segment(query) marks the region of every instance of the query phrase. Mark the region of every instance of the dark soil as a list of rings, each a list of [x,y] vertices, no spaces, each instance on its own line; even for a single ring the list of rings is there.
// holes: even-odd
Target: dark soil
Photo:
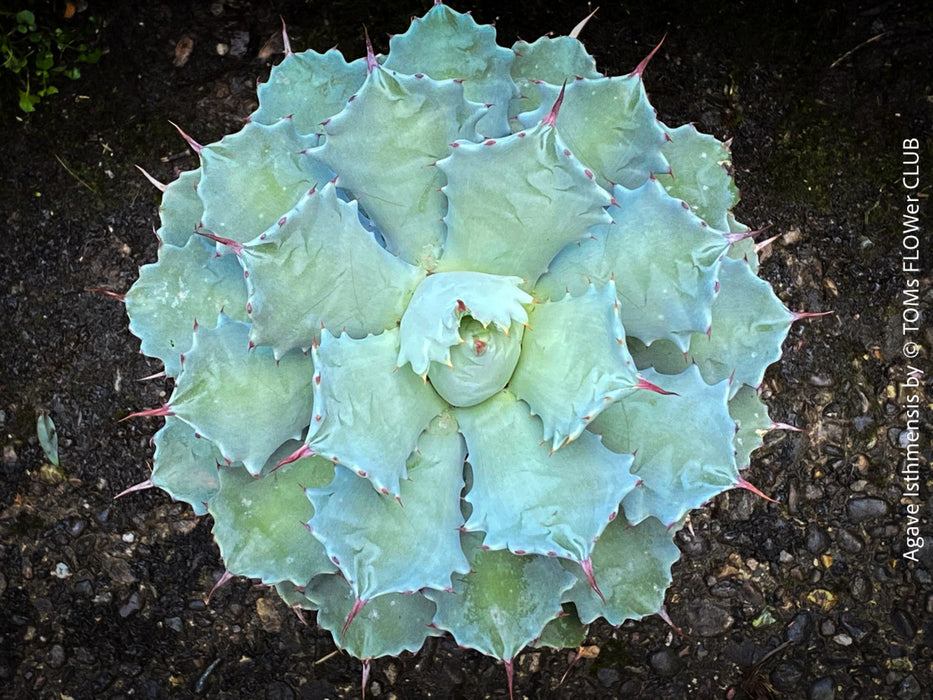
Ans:
[[[516,660],[517,697],[926,698],[933,681],[933,542],[930,458],[931,328],[912,334],[923,350],[910,364],[926,372],[918,389],[905,388],[906,361],[902,352],[901,289],[917,278],[924,307],[930,309],[931,238],[923,235],[919,274],[901,271],[902,220],[908,192],[901,181],[903,140],[919,139],[921,207],[927,221],[933,160],[933,13],[912,2],[808,3],[740,1],[605,4],[581,35],[604,72],[627,73],[666,34],[645,81],[661,119],[673,125],[693,119],[700,129],[733,140],[735,176],[743,192],[738,219],[781,235],[761,269],[790,309],[836,313],[796,324],[765,384],[773,418],[808,432],[772,431],[746,477],[779,502],[729,491],[692,517],[692,529],[677,536],[685,557],[676,565],[666,609],[683,636],[656,617],[614,628],[593,625],[584,657],[565,675],[575,652],[527,651]],[[0,305],[0,696],[14,698],[359,697],[360,664],[335,650],[327,634],[304,624],[271,592],[242,579],[226,584],[206,606],[202,599],[224,570],[205,519],[152,490],[113,502],[113,495],[149,476],[151,421],[118,422],[131,411],[161,404],[171,388],[161,381],[136,381],[161,369],[138,353],[120,304],[86,289],[127,290],[141,264],[154,260],[157,193],[133,167],[138,163],[163,182],[198,164],[168,120],[206,144],[238,129],[255,104],[254,88],[273,60],[256,56],[286,18],[295,49],[340,47],[348,56],[362,55],[364,24],[379,50],[429,3],[285,2],[90,2],[107,21],[100,40],[109,53],[27,119],[17,119],[9,102],[0,116]],[[431,641],[419,655],[373,662],[372,698],[508,697],[502,665],[444,639]],[[473,2],[474,17],[497,25],[501,44],[569,30],[592,9],[584,2],[493,3]],[[921,397],[920,495],[905,495],[906,411],[913,396]],[[49,411],[60,433],[62,469],[48,467],[36,436],[36,411]],[[910,507],[916,507],[926,545],[907,560]],[[194,47],[183,66],[173,66],[178,42],[188,36]]]

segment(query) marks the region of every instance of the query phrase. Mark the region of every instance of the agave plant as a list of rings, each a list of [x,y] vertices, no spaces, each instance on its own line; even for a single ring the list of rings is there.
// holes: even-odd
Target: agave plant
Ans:
[[[368,669],[371,658],[419,649],[427,636],[450,633],[457,643],[502,660],[511,678],[513,658],[527,645],[574,646],[597,617],[616,624],[661,612],[678,550],[672,539],[691,511],[728,488],[752,488],[740,473],[772,423],[756,391],[795,319],[757,274],[754,234],[730,214],[737,201],[726,145],[687,126],[671,128],[659,122],[645,94],[642,63],[626,77],[604,77],[575,35],[498,47],[494,30],[439,3],[390,42],[390,54],[346,62],[338,51],[291,53],[259,88],[259,107],[241,131],[203,147],[182,132],[201,164],[163,189],[159,255],[122,299],[145,354],[160,360],[176,385],[166,406],[133,415],[162,416],[151,478],[129,491],[156,485],[214,520],[213,533],[228,571],[273,585],[290,606],[317,611],[317,622]]]

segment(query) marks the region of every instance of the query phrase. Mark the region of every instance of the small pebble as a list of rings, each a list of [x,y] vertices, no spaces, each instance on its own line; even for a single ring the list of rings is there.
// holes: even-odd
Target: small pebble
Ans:
[[[896,693],[897,698],[907,700],[911,700],[920,696],[921,692],[921,688],[919,683],[913,675],[909,675],[899,683]]]
[[[803,676],[803,672],[798,665],[792,662],[785,662],[777,665],[770,675],[771,682],[777,690],[784,692],[789,692],[794,690]]]
[[[908,640],[912,639],[916,634],[916,625],[911,615],[906,611],[899,609],[895,609],[891,614],[890,618],[894,632],[899,636]]]
[[[853,642],[852,638],[848,635],[844,633],[841,633],[834,636],[833,639],[835,643],[841,646],[850,646]]]
[[[814,525],[810,525],[807,530],[807,550],[813,554],[820,554],[826,551],[830,544],[830,537],[824,530]]]
[[[730,628],[734,622],[734,618],[724,609],[707,601],[701,600],[695,600],[689,604],[686,613],[690,630],[695,634],[701,637],[709,637],[718,636]]]
[[[618,671],[612,668],[602,667],[597,672],[597,676],[600,682],[603,686],[608,688],[618,682],[620,678],[620,675]]]
[[[889,508],[886,502],[878,498],[870,497],[852,499],[846,505],[846,510],[849,518],[856,524],[872,519],[884,516],[888,513]]]
[[[669,649],[665,648],[651,653],[648,658],[650,666],[660,675],[665,676],[673,676],[679,671],[681,666],[680,662],[674,653]]]
[[[788,625],[786,631],[786,640],[796,643],[805,643],[811,636],[813,627],[811,615],[808,612],[804,611],[797,614]]]
[[[830,677],[823,677],[811,684],[808,693],[808,700],[834,700],[836,694],[833,679]]]
[[[865,547],[861,539],[861,538],[845,529],[841,529],[836,532],[836,541],[843,550],[850,553],[858,553]]]
[[[51,647],[48,663],[51,668],[59,669],[65,664],[65,651],[62,645],[56,644]]]

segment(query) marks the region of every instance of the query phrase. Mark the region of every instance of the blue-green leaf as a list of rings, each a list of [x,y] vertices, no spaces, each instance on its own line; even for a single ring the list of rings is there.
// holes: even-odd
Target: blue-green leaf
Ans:
[[[376,491],[400,497],[399,480],[406,476],[406,461],[416,447],[420,434],[443,409],[445,405],[430,386],[407,367],[397,367],[399,331],[395,329],[361,339],[333,335],[324,329],[320,347],[312,350],[316,372],[314,380],[314,412],[306,442],[308,448],[350,469],[358,475],[370,480]]]
[[[643,378],[673,393],[666,396],[652,391],[637,391],[626,395],[603,412],[590,426],[592,431],[601,435],[605,446],[616,452],[636,454],[632,471],[639,480],[639,486],[626,495],[623,504],[626,515],[633,524],[653,515],[666,525],[677,522],[689,511],[737,483],[738,473],[735,463],[733,440],[735,425],[728,409],[729,384],[725,381],[713,386],[706,385],[695,365],[679,375],[660,375],[646,368]]]
[[[299,439],[311,415],[313,369],[310,357],[295,350],[276,360],[270,348],[249,348],[248,325],[222,317],[216,328],[199,327],[194,334],[193,345],[185,360],[169,403],[172,413],[189,423],[197,432],[215,443],[226,461],[243,463],[252,475],[258,475],[269,458],[285,440]]]
[[[477,535],[464,534],[462,543],[472,569],[469,574],[455,576],[452,592],[426,590],[424,594],[438,605],[434,623],[439,629],[450,632],[459,644],[508,662],[524,647],[540,636],[547,624],[561,614],[560,596],[574,584],[574,577],[553,558],[535,555],[517,556],[505,550],[489,550],[481,546]]]
[[[591,286],[583,295],[535,305],[529,315],[529,328],[525,331],[521,356],[510,384],[511,391],[530,406],[532,412],[542,418],[545,440],[551,441],[553,451],[576,438],[584,431],[587,424],[624,393],[634,390],[638,382],[633,361],[625,346],[625,334],[620,321],[614,281],[610,280],[599,290]]]
[[[305,195],[298,205],[261,237],[253,240],[242,249],[241,262],[248,276],[250,320],[253,324],[250,337],[255,344],[272,346],[278,356],[293,348],[307,348],[319,338],[322,326],[335,334],[345,332],[356,339],[397,326],[416,286],[424,274],[422,270],[400,260],[381,247],[361,223],[356,202],[347,203],[338,199],[335,186],[329,182],[321,191]]]
[[[482,111],[481,106],[465,101],[462,84],[451,80],[438,82],[424,76],[418,77],[395,74],[377,65],[372,71],[354,100],[325,126],[326,143],[312,153],[339,174],[337,185],[353,192],[363,209],[382,234],[390,251],[407,261],[430,271],[434,268],[445,236],[443,217],[446,206],[445,198],[440,189],[444,184],[444,174],[433,165],[450,151],[450,143],[458,139],[478,139],[474,126]]]
[[[610,203],[609,195],[586,174],[582,165],[567,150],[554,128],[542,123],[529,131],[479,144],[459,142],[449,156],[437,164],[449,180],[445,189],[449,203],[447,215],[448,239],[438,270],[471,270],[493,274],[518,276],[533,284],[564,245],[582,240],[592,226],[611,221],[603,208]]]
[[[384,64],[386,68],[410,74],[423,73],[436,80],[455,79],[463,81],[466,98],[477,103],[491,105],[477,125],[478,131],[486,136],[498,137],[509,133],[508,108],[510,100],[519,93],[510,76],[510,69],[514,56],[513,52],[496,44],[494,26],[479,25],[467,14],[461,14],[442,4],[436,4],[424,17],[415,19],[406,33],[393,36],[390,41],[390,52]]]
[[[565,566],[576,574],[576,584],[563,599],[575,604],[581,620],[587,624],[602,616],[612,625],[617,626],[629,619],[637,619],[657,613],[663,604],[666,590],[671,581],[671,567],[681,554],[673,540],[673,532],[652,517],[634,526],[627,523],[626,518],[617,518],[604,532],[597,543],[592,556],[594,578],[602,596],[596,593],[587,578],[577,571],[577,567]]]
[[[367,601],[384,593],[409,593],[426,587],[442,589],[449,587],[451,573],[468,571],[466,559],[460,548],[459,528],[463,523],[460,507],[465,449],[455,421],[445,413],[421,436],[418,449],[407,461],[407,479],[400,484],[401,503],[374,490],[369,482],[346,469],[339,469],[332,483],[321,488],[307,489],[307,495],[314,507],[314,516],[308,524],[316,538],[322,542],[332,560],[337,562],[357,598]]]
[[[157,432],[153,440],[155,447],[152,473],[150,480],[153,485],[166,491],[173,499],[183,501],[192,507],[196,516],[208,513],[208,505],[220,487],[219,466],[223,458],[216,446],[208,439],[199,437],[193,428],[179,418],[168,416],[162,429]]]
[[[595,540],[617,512],[621,500],[635,485],[637,478],[629,472],[633,456],[616,454],[603,446],[597,436],[589,431],[553,454],[543,442],[541,421],[530,415],[527,406],[507,390],[476,406],[456,410],[456,416],[466,441],[473,477],[472,488],[465,498],[474,508],[465,528],[486,532],[484,545],[492,548],[562,557],[581,562],[589,557]]]

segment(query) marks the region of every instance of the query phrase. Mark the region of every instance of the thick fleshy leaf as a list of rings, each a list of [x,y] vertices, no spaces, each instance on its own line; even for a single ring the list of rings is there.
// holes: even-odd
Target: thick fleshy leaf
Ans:
[[[578,39],[568,36],[550,37],[542,36],[532,43],[518,41],[512,47],[515,54],[511,69],[512,78],[519,87],[521,95],[512,101],[511,108],[513,115],[536,110],[541,106],[541,91],[537,85],[541,82],[559,86],[566,82],[575,81],[577,77],[593,79],[603,77],[596,69],[595,61],[587,52],[583,44]]]
[[[289,581],[281,581],[275,584],[276,591],[285,603],[294,610],[317,610],[317,604],[305,595],[305,585],[297,586]]]
[[[222,460],[221,454],[209,440],[198,437],[193,429],[186,422],[168,415],[162,429],[157,432],[153,439],[155,449],[152,474],[150,480],[153,485],[166,491],[175,500],[183,501],[192,507],[196,515],[205,515],[208,511],[208,504],[220,488],[219,465]]]
[[[629,336],[627,340],[627,345],[637,367],[640,371],[649,368],[666,375],[675,375],[684,372],[690,365],[689,354],[684,352],[669,340],[657,340],[648,347],[636,338]]]
[[[407,466],[408,479],[400,483],[401,503],[374,490],[369,482],[346,469],[339,469],[332,483],[321,488],[307,489],[307,495],[314,507],[314,516],[308,524],[333,561],[337,562],[357,598],[366,601],[386,593],[408,593],[427,587],[440,589],[449,588],[451,573],[468,571],[467,561],[460,548],[459,528],[463,523],[460,507],[465,449],[455,421],[448,413],[433,420],[431,428],[420,436],[418,451],[409,458]]]
[[[680,552],[673,540],[673,531],[652,517],[634,526],[627,523],[626,518],[620,517],[608,526],[598,541],[592,556],[594,576],[603,598],[594,591],[589,581],[571,565],[564,566],[576,574],[576,582],[572,590],[563,599],[575,604],[581,620],[588,624],[602,616],[612,625],[617,626],[629,619],[637,619],[657,613],[663,605],[666,590],[671,581],[671,567],[680,557]]]
[[[284,119],[271,126],[249,122],[240,132],[224,137],[220,142],[204,147],[200,152],[202,176],[197,190],[204,204],[203,224],[206,230],[220,237],[240,242],[249,241],[273,225],[297,203],[301,196],[316,186],[322,186],[333,177],[332,173],[314,157],[302,152],[316,144],[318,138],[299,136],[291,119]]]
[[[490,139],[482,144],[457,143],[450,156],[436,164],[446,175],[448,242],[438,270],[471,270],[500,275],[515,275],[533,284],[546,269],[553,258],[566,244],[583,240],[592,226],[611,221],[603,208],[610,203],[609,195],[588,176],[583,167],[566,148],[553,127],[542,124],[533,129],[497,140]]]
[[[350,469],[360,476],[369,479],[376,490],[394,496],[400,496],[399,481],[406,476],[406,461],[416,447],[420,434],[443,409],[444,404],[428,383],[405,367],[397,367],[399,331],[395,329],[361,339],[353,339],[346,335],[335,336],[324,329],[320,347],[312,350],[316,372],[314,379],[314,413],[306,442],[310,449]]]
[[[588,629],[588,625],[583,624],[572,605],[563,605],[562,610],[563,614],[546,625],[542,633],[534,642],[535,648],[550,647],[558,650],[562,649],[579,647],[584,641]]]
[[[312,487],[329,483],[334,476],[334,464],[320,457],[307,457],[276,469],[272,459],[258,479],[239,466],[220,469],[220,490],[210,502],[210,511],[214,520],[213,533],[228,571],[234,574],[259,579],[268,584],[289,581],[298,586],[304,585],[315,575],[336,572],[336,566],[329,559],[323,547],[308,531],[304,523],[313,512],[302,487]],[[278,453],[283,457],[287,456],[290,445]]]
[[[368,601],[361,609],[349,585],[341,575],[315,577],[306,588],[306,595],[319,607],[317,623],[331,633],[337,646],[360,659],[369,659],[384,656],[396,656],[404,651],[417,652],[427,637],[435,634],[430,625],[436,610],[435,604],[419,593],[403,594],[393,593],[380,596]]]
[[[507,114],[509,101],[519,93],[510,76],[510,69],[514,56],[513,52],[496,44],[494,26],[479,25],[467,14],[461,14],[442,4],[436,4],[424,17],[415,19],[406,33],[393,36],[390,41],[390,52],[384,64],[386,68],[409,74],[424,73],[436,80],[453,79],[462,80],[467,99],[477,103],[490,105],[489,110],[478,123],[477,130],[486,136],[498,137],[509,133]]]
[[[649,390],[630,393],[609,407],[590,426],[592,431],[602,436],[604,445],[615,452],[636,454],[632,471],[639,478],[639,485],[624,498],[623,507],[630,522],[637,523],[653,515],[666,525],[679,521],[689,511],[736,484],[738,474],[735,463],[733,440],[735,424],[728,410],[728,381],[709,387],[694,365],[680,375],[667,376],[645,369],[643,378],[675,393],[666,396]]]
[[[272,126],[281,119],[290,116],[298,133],[304,136],[322,132],[322,123],[345,108],[346,102],[362,85],[367,74],[365,59],[361,58],[348,64],[339,50],[332,49],[322,54],[310,50],[288,56],[279,64],[273,67],[268,81],[258,86],[259,107],[249,118],[254,122]]]
[[[416,374],[425,376],[431,362],[450,364],[450,348],[463,342],[459,330],[462,316],[468,315],[484,325],[493,324],[504,332],[508,332],[513,322],[526,323],[528,318],[524,305],[531,303],[532,297],[518,287],[523,279],[466,271],[431,274],[421,282],[401,320],[398,366],[403,368],[408,362]]]
[[[732,395],[745,383],[755,388],[761,384],[767,367],[780,358],[782,345],[793,320],[793,316],[774,293],[770,285],[755,275],[746,261],[727,258],[722,261],[719,280],[720,290],[712,309],[712,321],[710,334],[694,334],[689,349],[691,360],[697,364],[706,383],[715,383],[732,377]]]
[[[446,207],[445,196],[439,189],[444,185],[444,174],[433,165],[448,154],[451,142],[460,139],[479,139],[474,127],[483,110],[481,106],[465,101],[461,83],[452,80],[440,82],[428,78],[395,74],[376,65],[353,101],[325,125],[326,143],[313,153],[339,174],[337,185],[351,190],[384,237],[389,250],[409,262],[429,270],[435,266],[445,235],[443,217]]]
[[[194,170],[183,172],[173,181],[166,186],[159,209],[161,226],[156,233],[162,243],[183,248],[201,221],[203,214],[203,205],[197,193],[197,187],[201,174],[200,168]]]
[[[216,443],[226,461],[243,463],[251,474],[258,475],[269,458],[285,440],[299,439],[311,413],[313,368],[310,357],[295,350],[276,360],[270,348],[249,348],[249,326],[223,316],[215,329],[200,327],[195,331],[191,351],[187,354],[169,405],[173,414],[188,422],[199,434]]]
[[[553,558],[534,555],[518,556],[504,550],[488,550],[480,544],[481,536],[464,533],[462,545],[472,569],[467,575],[454,575],[453,592],[425,591],[425,595],[438,606],[434,622],[439,629],[450,632],[459,645],[475,649],[489,656],[509,661],[523,648],[539,637],[547,624],[561,614],[560,597],[573,585],[574,577]]]
[[[662,148],[662,152],[670,164],[671,173],[657,173],[657,179],[673,197],[688,203],[692,211],[712,227],[721,231],[729,231],[728,212],[738,203],[739,193],[731,175],[731,156],[726,145],[709,135],[701,134],[693,125],[687,124],[674,129],[664,127],[670,139]]]
[[[746,237],[737,241],[732,245],[727,253],[728,257],[739,260],[744,259],[749,265],[752,271],[757,275],[759,267],[759,259],[756,241],[751,237]],[[749,226],[739,222],[730,211],[727,215],[728,230],[732,233],[746,233],[751,230]]]
[[[538,289],[553,299],[560,299],[568,288],[573,295],[580,294],[591,281],[600,284],[614,275],[621,307],[621,319],[628,335],[637,337],[647,345],[665,337],[686,351],[692,332],[705,332],[710,325],[712,304],[715,297],[719,260],[729,247],[729,239],[723,234],[711,229],[678,201],[670,197],[656,180],[650,180],[636,191],[616,187],[614,193],[618,204],[608,210],[615,223],[598,229],[578,246],[568,246],[554,262],[549,273],[540,281]]]
[[[416,286],[423,276],[423,271],[400,260],[384,249],[361,224],[356,202],[347,203],[339,199],[333,184],[328,183],[322,190],[304,196],[295,208],[280,220],[267,232],[242,248],[241,260],[247,275],[251,329],[250,338],[255,344],[272,346],[278,356],[293,348],[306,348],[319,338],[322,326],[336,335],[344,331],[354,338],[361,338],[397,326]]]
[[[542,418],[545,440],[551,441],[553,450],[578,437],[589,422],[624,393],[634,390],[638,382],[633,361],[625,346],[625,334],[620,320],[614,282],[610,280],[599,290],[591,286],[583,295],[535,305],[529,315],[529,327],[525,332],[522,344],[522,353],[510,384],[510,390],[529,405],[532,412]]]
[[[767,408],[758,395],[757,391],[749,385],[742,385],[729,402],[729,411],[737,426],[734,442],[736,454],[736,462],[739,469],[744,469],[749,465],[751,453],[763,444],[763,436],[773,427]]]
[[[240,267],[232,256],[216,257],[212,246],[207,246],[199,236],[188,240],[183,249],[166,243],[161,246],[157,262],[143,266],[137,280],[125,295],[126,309],[130,319],[129,326],[132,333],[141,339],[141,351],[162,361],[168,376],[175,377],[181,370],[181,356],[191,348],[195,322],[210,326],[215,324],[221,311],[234,319],[245,321],[246,287]]]
[[[552,453],[542,441],[541,420],[529,415],[528,406],[506,390],[477,406],[456,410],[455,414],[466,441],[473,475],[472,488],[465,498],[474,507],[465,529],[485,531],[484,545],[492,548],[562,557],[578,561],[587,560],[596,539],[618,510],[620,501],[635,485],[637,479],[629,472],[633,456],[617,454],[604,447],[596,434],[585,432],[575,441]]]
[[[614,183],[630,189],[640,187],[652,173],[667,172],[669,165],[660,151],[667,138],[648,100],[640,76],[632,76],[574,80],[566,84],[564,99],[556,123],[557,129],[570,150],[594,173],[600,185],[608,189]],[[541,121],[551,109],[561,89],[561,85],[540,83],[541,103],[537,110],[517,115],[526,128]]]

